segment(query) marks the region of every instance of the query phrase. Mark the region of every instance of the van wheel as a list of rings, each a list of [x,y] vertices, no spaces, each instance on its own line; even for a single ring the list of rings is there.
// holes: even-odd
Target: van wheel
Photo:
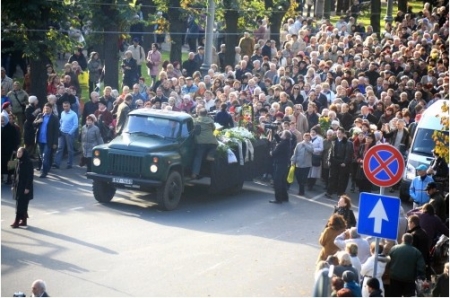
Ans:
[[[94,198],[99,202],[103,203],[107,203],[111,201],[114,196],[116,191],[115,187],[107,183],[102,181],[98,181],[94,180],[93,183],[93,190]]]
[[[161,187],[157,188],[157,198],[160,208],[166,211],[170,211],[176,209],[180,201],[183,187],[182,182],[182,178],[178,171],[172,171],[169,175],[165,183]]]

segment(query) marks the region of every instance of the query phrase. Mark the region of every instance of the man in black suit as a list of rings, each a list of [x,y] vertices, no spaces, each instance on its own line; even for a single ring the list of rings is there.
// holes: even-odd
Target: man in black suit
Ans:
[[[348,184],[350,169],[353,153],[353,146],[351,141],[346,138],[345,132],[344,128],[340,127],[337,131],[337,137],[332,143],[331,147],[329,151],[328,161],[330,172],[329,185],[325,196],[331,198],[333,193],[337,193],[339,196],[345,193]]]
[[[370,124],[377,124],[378,122],[377,118],[373,115],[371,114],[368,106],[362,106],[361,109],[361,114],[356,117],[360,118],[364,120],[365,119],[367,119],[368,120]]]
[[[271,200],[268,202],[272,203],[281,204],[283,201],[288,202],[289,200],[287,189],[287,177],[291,154],[291,132],[287,130],[283,130],[280,137],[277,133],[274,133],[274,136],[277,142],[277,143],[274,149],[271,153],[273,160],[273,178],[275,194],[275,200]]]
[[[39,279],[37,280],[35,280],[32,284],[32,296],[35,297],[50,297],[46,292],[46,285],[44,281]]]
[[[39,170],[41,170],[40,178],[45,178],[50,170],[52,159],[53,152],[57,149],[58,144],[59,130],[59,118],[52,113],[52,106],[49,102],[44,105],[43,113],[38,114],[33,124],[37,129],[36,134],[36,142],[39,146],[40,157],[39,162]]]

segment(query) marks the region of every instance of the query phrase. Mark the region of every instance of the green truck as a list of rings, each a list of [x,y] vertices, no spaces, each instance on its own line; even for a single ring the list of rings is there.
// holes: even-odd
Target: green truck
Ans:
[[[194,120],[191,115],[182,112],[147,109],[141,109],[130,112],[123,133],[109,143],[93,147],[92,171],[87,173],[87,177],[93,180],[93,193],[96,200],[102,203],[109,203],[113,198],[117,188],[156,193],[156,200],[160,208],[164,210],[172,210],[178,207],[186,182],[190,181],[191,171],[195,150]],[[266,163],[269,152],[269,145],[263,142],[255,147],[253,162],[248,162],[244,165],[237,163],[229,164],[226,155],[222,157],[217,157],[215,161],[203,160],[200,176],[210,178],[210,193],[234,193],[242,189],[244,182],[262,174],[267,168]],[[262,161],[262,164],[257,164],[256,158]]]

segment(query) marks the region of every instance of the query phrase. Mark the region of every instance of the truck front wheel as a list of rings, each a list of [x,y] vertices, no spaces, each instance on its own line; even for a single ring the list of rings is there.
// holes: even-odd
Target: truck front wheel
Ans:
[[[164,210],[168,211],[176,209],[180,201],[182,192],[182,176],[176,171],[172,171],[169,175],[166,181],[162,186],[157,189],[157,198],[159,206]]]
[[[102,181],[98,181],[94,180],[93,183],[93,192],[95,199],[99,202],[103,203],[107,203],[111,201],[114,196],[116,191],[115,187],[107,183]]]

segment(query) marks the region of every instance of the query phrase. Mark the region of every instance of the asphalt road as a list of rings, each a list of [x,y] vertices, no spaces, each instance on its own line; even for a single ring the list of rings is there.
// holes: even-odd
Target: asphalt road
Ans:
[[[14,206],[8,186],[3,185],[1,190],[2,214],[1,235],[2,283],[1,296],[10,296],[18,290],[30,295],[30,286],[33,280],[41,278],[47,282],[48,291],[51,296],[310,296],[312,292],[315,264],[320,249],[318,238],[336,202],[324,197],[323,187],[319,185],[305,197],[296,196],[297,186],[292,185],[290,202],[279,205],[269,204],[268,200],[274,198],[271,187],[250,182],[245,184],[244,189],[240,194],[232,196],[209,196],[205,182],[187,188],[178,209],[170,212],[161,212],[152,201],[153,195],[119,190],[111,204],[103,205],[96,202],[91,194],[91,183],[83,175],[84,169],[75,168],[70,170],[53,170],[48,179],[35,178],[35,199],[30,202],[29,228],[11,229],[9,225],[14,220]],[[357,194],[352,194],[353,202],[357,204]]]

